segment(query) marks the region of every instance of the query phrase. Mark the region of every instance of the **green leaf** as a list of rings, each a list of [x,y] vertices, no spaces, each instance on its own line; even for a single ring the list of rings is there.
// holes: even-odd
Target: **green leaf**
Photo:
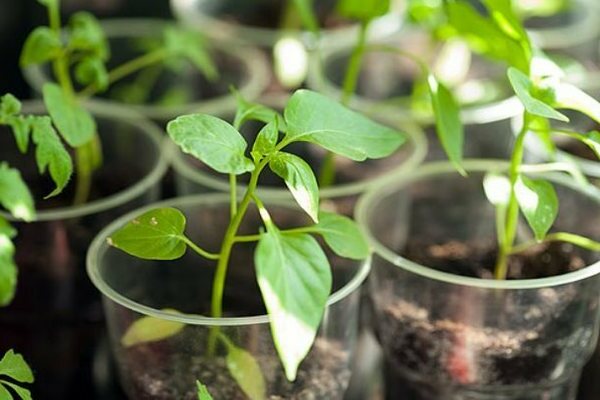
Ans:
[[[21,109],[21,102],[13,95],[8,93],[0,97],[0,120],[4,120],[10,117],[20,113]]]
[[[581,137],[580,140],[594,151],[595,155],[600,159],[600,132],[596,131],[591,131]]]
[[[14,259],[15,246],[11,240],[15,235],[16,231],[8,223],[5,219],[0,217],[1,224],[0,225],[0,306],[6,306],[11,302],[15,294],[17,279],[17,268]]]
[[[306,141],[318,144],[330,151],[357,161],[362,161],[368,158],[383,158],[395,152],[406,140],[405,136],[399,132],[371,120],[318,93],[307,90],[297,90],[290,99],[283,113],[287,124],[287,139],[291,141]]]
[[[200,71],[210,80],[216,80],[219,75],[217,68],[207,50],[205,40],[196,32],[173,26],[165,29],[164,33],[165,39],[165,47],[173,57],[182,56],[190,60],[196,67]]]
[[[553,187],[549,182],[541,180],[532,180],[521,174],[515,184],[515,194],[520,208],[533,231],[536,239],[540,241],[543,239],[555,220],[558,212],[558,199],[555,191]]]
[[[460,107],[450,91],[441,83],[437,81],[433,75],[429,75],[427,82],[436,123],[437,133],[441,143],[449,159],[461,174],[467,175],[462,165],[463,154],[464,128],[460,118]]]
[[[214,400],[208,391],[207,387],[198,381],[196,381],[198,393],[198,400]]]
[[[530,41],[527,33],[520,20],[515,13],[513,9],[513,5],[511,0],[484,0],[484,4],[485,4],[497,26],[508,36],[521,44],[528,58],[532,57],[532,50]]]
[[[337,11],[342,16],[351,19],[355,19],[363,21],[368,21],[388,13],[390,9],[390,0],[339,0],[337,4]]]
[[[598,123],[600,123],[600,103],[593,97],[589,95],[582,90],[573,85],[568,83],[561,82],[551,86],[554,96],[554,101],[552,105],[557,108],[568,109],[578,111],[586,115]]]
[[[276,119],[275,119],[269,123],[262,128],[258,134],[254,142],[251,153],[255,161],[260,160],[263,156],[268,154],[275,150],[279,135],[278,125]]]
[[[78,63],[75,69],[75,76],[78,82],[82,85],[88,85],[92,84],[100,90],[103,91],[107,89],[109,85],[109,76],[103,61],[96,57],[87,57]]]
[[[254,357],[248,352],[229,343],[226,361],[229,372],[236,381],[240,387],[250,400],[264,400],[266,397],[266,387],[263,375],[260,366]]]
[[[272,171],[283,179],[296,201],[305,212],[316,222],[318,221],[319,203],[319,190],[316,178],[310,166],[304,160],[297,156],[289,153],[282,152],[278,152],[270,159],[269,166]]]
[[[32,221],[35,217],[34,201],[28,188],[23,180],[19,171],[9,167],[7,163],[3,162],[0,165],[0,204],[5,208],[16,218],[22,219],[26,221]]]
[[[255,262],[258,282],[270,319],[272,333],[275,345],[283,364],[288,380],[293,381],[296,377],[298,366],[310,350],[325,308],[327,299],[331,289],[331,272],[327,258],[314,238],[307,234],[283,235],[275,227],[262,234],[255,252]]]
[[[343,257],[360,260],[368,257],[370,250],[369,246],[363,234],[355,222],[349,218],[338,214],[321,211],[319,214],[319,222],[314,227],[315,231],[322,236],[329,247],[337,254]]]
[[[135,218],[122,228],[113,234],[108,240],[109,244],[127,253],[139,258],[153,260],[172,260],[180,258],[185,254],[187,247],[184,234],[186,223],[185,216],[178,210],[174,208],[159,208],[147,212]]]
[[[46,83],[43,87],[43,98],[47,109],[53,121],[61,135],[70,146],[76,148],[90,141],[93,137],[96,131],[96,125],[94,120],[90,113],[77,103],[75,98],[67,95],[57,84],[51,83]]]
[[[277,125],[280,130],[286,132],[286,126],[284,118],[276,111],[266,106],[248,101],[236,90],[232,89],[233,94],[236,98],[237,106],[236,114],[234,120],[234,126],[239,127],[248,120],[256,120],[268,124],[277,119]]]
[[[16,143],[18,148],[21,153],[26,153],[28,148],[29,142],[29,138],[31,127],[29,121],[25,117],[20,116],[10,118],[8,124],[11,126]]]
[[[36,146],[36,161],[41,175],[48,169],[51,177],[55,183],[56,187],[46,198],[60,194],[69,181],[73,171],[73,166],[71,158],[53,127],[50,118],[46,116],[32,117],[32,139]]]
[[[58,33],[45,26],[41,26],[34,29],[27,38],[23,47],[20,58],[20,66],[25,67],[34,64],[40,64],[60,57],[62,52],[62,44]]]
[[[16,353],[12,349],[7,351],[0,362],[0,375],[5,375],[19,382],[26,383],[33,383],[34,379],[32,371],[21,355]]]
[[[70,29],[69,46],[70,48],[84,51],[89,53],[89,55],[101,61],[106,61],[110,56],[108,41],[100,23],[94,15],[88,12],[82,11],[76,13],[70,18],[69,25]]]
[[[145,316],[138,319],[130,325],[121,339],[122,346],[129,347],[140,344],[145,343],[160,341],[176,335],[184,329],[186,325],[184,323],[157,318],[149,316]],[[162,311],[173,313],[179,313],[178,311],[171,309],[163,309]]]
[[[12,383],[5,381],[0,381],[2,384],[12,388],[17,395],[23,400],[32,400],[31,393],[29,390]],[[1,397],[1,392],[0,395]]]
[[[49,8],[56,7],[58,7],[59,3],[60,0],[37,0],[40,4],[44,5]]]
[[[459,2],[454,1],[445,3],[444,9],[446,11],[448,23],[456,32],[459,36],[463,37],[474,51],[493,59],[505,62],[514,67],[524,72],[528,72],[531,59],[531,53],[524,46],[524,42],[516,40],[511,36],[506,34],[506,27],[503,28],[497,25],[497,20],[482,15],[472,6],[466,2]]]
[[[508,69],[508,76],[511,84],[515,92],[527,111],[531,114],[542,117],[554,119],[565,122],[570,121],[567,117],[553,108],[549,105],[536,98],[532,94],[533,84],[529,77],[517,69],[512,67]]]
[[[181,148],[184,153],[190,154],[206,164],[218,172],[237,175],[254,170],[254,163],[244,155],[247,146],[246,142],[240,133],[228,123],[218,118],[203,114],[192,114],[179,117],[167,124],[167,131],[172,140]]]

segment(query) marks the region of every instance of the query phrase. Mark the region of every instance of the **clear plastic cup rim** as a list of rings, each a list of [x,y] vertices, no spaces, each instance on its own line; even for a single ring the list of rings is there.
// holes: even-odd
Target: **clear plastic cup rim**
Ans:
[[[447,162],[434,162],[423,165],[410,174],[405,176],[397,175],[393,181],[388,181],[386,185],[380,185],[367,192],[359,201],[356,208],[355,217],[370,242],[375,256],[379,256],[396,267],[427,278],[451,284],[488,289],[502,289],[506,290],[529,289],[557,286],[573,283],[588,278],[596,276],[600,271],[600,261],[573,272],[551,277],[535,279],[505,280],[482,279],[461,276],[439,271],[414,262],[399,255],[376,239],[374,235],[369,229],[368,220],[372,211],[376,208],[383,198],[396,192],[416,181],[436,175],[457,173],[453,165]],[[464,160],[463,165],[468,172],[483,172],[492,171],[500,173],[508,171],[509,162],[502,160],[474,160]],[[583,188],[562,174],[543,174],[544,177],[588,196],[600,204],[600,189],[591,186]]]
[[[93,240],[88,251],[86,259],[88,276],[99,291],[108,299],[140,314],[157,318],[191,325],[214,326],[239,326],[270,323],[268,315],[214,318],[195,314],[177,314],[157,309],[138,303],[119,293],[107,284],[99,272],[99,260],[108,249],[107,238],[116,230],[135,217],[145,212],[158,207],[174,207],[192,205],[204,205],[229,204],[229,196],[221,193],[179,197],[154,203],[127,213],[105,227]],[[360,264],[354,276],[341,288],[330,295],[327,301],[327,306],[331,306],[342,300],[357,290],[367,277],[371,266],[371,257],[365,260],[356,262]],[[281,199],[263,199],[267,205],[275,205],[298,210],[294,203]]]

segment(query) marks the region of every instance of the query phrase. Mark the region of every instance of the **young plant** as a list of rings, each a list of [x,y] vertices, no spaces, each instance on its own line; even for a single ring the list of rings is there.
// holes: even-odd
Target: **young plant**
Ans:
[[[548,241],[564,241],[591,250],[600,251],[600,243],[568,232],[548,233],[556,218],[559,206],[555,189],[549,181],[541,179],[533,179],[525,175],[526,171],[565,171],[571,173],[574,179],[579,179],[579,175],[573,172],[572,166],[560,162],[536,166],[523,166],[526,135],[536,134],[551,152],[555,152],[556,146],[550,137],[552,133],[567,135],[584,143],[600,156],[600,136],[598,132],[580,133],[566,129],[558,130],[552,129],[550,120],[569,122],[568,118],[558,110],[569,109],[580,112],[600,123],[600,103],[576,87],[563,81],[564,73],[538,50],[534,49],[525,30],[513,11],[510,0],[481,0],[486,9],[486,15],[480,14],[467,0],[445,1],[446,10],[451,26],[475,48],[491,57],[508,64],[508,78],[524,109],[521,128],[516,137],[510,160],[508,176],[491,175],[486,177],[484,187],[487,196],[497,209],[497,226],[499,250],[495,266],[495,277],[502,280],[507,277],[509,257],[541,242]],[[534,234],[534,240],[516,244],[520,210]]]
[[[34,383],[34,377],[32,372],[27,363],[21,355],[16,353],[11,349],[6,352],[0,362],[0,399],[7,400],[15,399],[28,400],[32,399],[30,391],[21,385],[26,384]]]
[[[269,315],[273,339],[288,379],[294,380],[299,364],[308,352],[315,338],[331,289],[331,273],[327,257],[312,235],[320,235],[331,249],[340,256],[360,260],[368,256],[369,248],[357,226],[349,218],[319,210],[319,190],[316,178],[308,164],[298,156],[285,151],[286,147],[295,142],[306,142],[318,145],[336,154],[356,161],[385,157],[394,152],[406,139],[403,134],[372,121],[315,92],[300,90],[293,94],[281,115],[265,106],[246,102],[240,104],[233,125],[211,115],[197,114],[181,116],[169,123],[167,129],[170,137],[182,150],[198,159],[214,170],[230,176],[230,221],[222,240],[219,253],[213,254],[193,243],[185,234],[186,219],[180,211],[170,208],[152,210],[135,219],[111,236],[109,244],[137,257],[148,259],[178,259],[189,249],[216,263],[210,315],[215,318],[221,317],[225,279],[233,246],[241,242],[258,242],[254,258],[258,283]],[[276,226],[257,190],[258,178],[267,167],[283,179],[297,203],[315,221],[312,225],[283,230]],[[256,384],[262,380],[259,366],[248,353],[238,348],[215,327],[210,333],[208,351],[213,354],[219,342],[228,353],[228,364],[230,371],[246,394],[253,399],[263,398],[264,384]],[[257,206],[265,228],[251,236],[239,236],[238,230],[251,203]],[[248,143],[238,131],[248,119],[265,122],[247,155]],[[249,173],[249,181],[241,199],[237,194],[237,176]],[[238,374],[232,365],[245,365],[246,374]]]
[[[45,197],[47,198],[55,196],[62,192],[70,178],[73,170],[72,161],[70,156],[52,125],[50,116],[25,115],[21,114],[21,104],[13,95],[7,94],[0,98],[0,125],[6,125],[12,129],[17,147],[22,154],[28,151],[30,140],[35,146],[35,157],[38,169],[41,174],[48,172],[55,185],[55,189]],[[35,219],[35,210],[33,198],[19,171],[9,166],[7,162],[0,162],[0,205],[11,213],[13,217],[29,222]],[[0,216],[0,306],[4,306],[10,303],[15,293],[17,277],[17,270],[14,260],[15,247],[12,241],[17,232],[4,217]]]
[[[187,58],[210,78],[216,77],[216,70],[201,43],[194,34],[174,28],[165,31],[164,45],[161,47],[108,71],[105,65],[109,58],[109,45],[100,24],[92,14],[85,12],[78,12],[71,17],[67,26],[62,28],[60,12],[60,0],[37,0],[48,9],[49,26],[41,26],[34,29],[27,38],[22,51],[20,61],[22,67],[39,64],[50,63],[57,83],[46,83],[43,88],[43,99],[49,114],[60,135],[70,147],[75,149],[76,169],[76,187],[74,203],[79,204],[86,202],[89,196],[93,172],[102,164],[101,145],[98,138],[95,120],[83,105],[83,100],[107,89],[111,84],[142,69],[172,59]],[[74,81],[84,87],[78,91]]]

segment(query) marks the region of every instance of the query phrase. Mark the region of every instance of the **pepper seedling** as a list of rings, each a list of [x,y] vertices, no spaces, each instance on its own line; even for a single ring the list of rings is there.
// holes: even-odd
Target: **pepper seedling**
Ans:
[[[484,181],[484,188],[490,202],[496,206],[499,253],[495,262],[495,279],[507,279],[509,257],[542,242],[561,241],[594,251],[600,251],[600,242],[568,232],[548,233],[558,215],[559,203],[555,189],[549,181],[542,179],[533,179],[526,175],[527,171],[543,172],[554,171],[567,172],[582,185],[581,176],[570,164],[556,163],[528,166],[523,164],[526,135],[536,134],[552,154],[556,152],[556,145],[551,139],[552,133],[566,135],[587,145],[600,157],[600,132],[581,133],[567,129],[553,129],[549,120],[570,121],[559,109],[569,109],[580,112],[600,123],[600,103],[573,85],[564,81],[564,72],[533,46],[521,22],[514,12],[510,0],[481,0],[486,9],[485,15],[476,10],[469,1],[455,0],[445,2],[445,8],[450,26],[474,48],[508,65],[508,79],[524,108],[521,128],[516,136],[511,155],[508,176],[495,174],[487,176]],[[520,210],[533,232],[534,239],[517,245],[517,229]]]
[[[231,252],[234,245],[241,242],[258,242],[254,256],[256,276],[269,317],[273,339],[288,379],[294,380],[300,363],[308,352],[315,338],[331,289],[332,276],[326,254],[312,235],[320,235],[328,246],[338,255],[353,259],[362,259],[368,256],[369,248],[358,227],[350,218],[319,210],[319,190],[316,178],[310,166],[302,158],[283,150],[292,143],[306,142],[318,145],[336,154],[357,161],[388,156],[404,143],[405,135],[373,121],[315,92],[300,89],[291,96],[282,115],[265,106],[246,102],[240,103],[233,126],[218,118],[203,114],[184,115],[170,122],[166,128],[170,137],[180,148],[219,173],[228,174],[230,178],[230,220],[218,254],[210,253],[192,242],[185,234],[186,216],[174,208],[155,209],[140,216],[113,234],[108,240],[109,244],[134,256],[146,259],[169,260],[180,258],[189,248],[203,257],[216,262],[210,315],[215,318],[221,317],[224,286]],[[259,176],[267,168],[283,179],[297,203],[312,218],[313,225],[283,230],[276,226],[257,190]],[[208,351],[213,354],[219,342],[227,349],[229,370],[245,393],[252,399],[264,398],[264,385],[258,364],[248,353],[238,348],[215,327],[210,333]],[[240,236],[237,231],[251,203],[257,206],[265,228],[253,235]],[[239,131],[247,120],[261,121],[265,124],[256,137],[248,156],[248,144]],[[249,181],[240,201],[236,188],[237,176],[249,173]],[[236,374],[235,365],[244,365],[245,374]]]
[[[76,173],[75,205],[88,201],[93,172],[102,165],[101,145],[98,138],[96,124],[92,114],[82,105],[85,99],[108,89],[110,85],[142,69],[165,62],[173,64],[175,59],[188,59],[211,80],[217,77],[217,70],[207,53],[202,40],[196,34],[172,27],[165,30],[163,45],[108,71],[106,65],[110,55],[109,45],[100,23],[93,15],[87,12],[77,12],[71,17],[67,26],[63,27],[61,23],[60,0],[37,0],[48,9],[49,26],[39,26],[30,33],[23,46],[20,61],[22,67],[40,64],[50,63],[57,82],[47,83],[42,88],[44,102],[53,123],[60,135],[70,147],[75,149]],[[79,90],[74,82],[82,86]]]

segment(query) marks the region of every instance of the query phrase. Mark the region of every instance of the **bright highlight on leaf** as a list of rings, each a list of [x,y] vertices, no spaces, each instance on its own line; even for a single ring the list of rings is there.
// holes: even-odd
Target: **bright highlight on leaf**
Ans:
[[[494,173],[487,173],[484,178],[483,184],[485,193],[488,200],[495,206],[505,206],[509,204],[511,188],[510,180],[506,176]]]
[[[184,323],[157,318],[149,316],[145,316],[138,319],[131,324],[121,339],[121,343],[125,348],[144,343],[160,341],[176,335],[184,329],[186,325]],[[162,311],[173,313],[179,313],[178,311],[171,309],[163,309]]]
[[[309,351],[317,332],[331,288],[331,272],[327,258],[314,238],[307,234],[283,235],[277,229],[273,229],[262,235],[255,252],[255,263],[258,282],[271,322],[271,329],[275,345],[283,364],[288,380],[295,380],[298,367]]]
[[[184,255],[187,248],[184,234],[186,222],[185,217],[179,210],[172,208],[162,208],[149,211],[135,218],[122,228],[113,234],[108,240],[109,244],[129,254],[143,259],[158,260],[172,260],[177,259]]]
[[[10,167],[3,161],[0,165],[0,204],[6,209],[15,217],[28,222],[33,220],[35,216],[34,202],[30,192],[22,178],[19,171]]]

